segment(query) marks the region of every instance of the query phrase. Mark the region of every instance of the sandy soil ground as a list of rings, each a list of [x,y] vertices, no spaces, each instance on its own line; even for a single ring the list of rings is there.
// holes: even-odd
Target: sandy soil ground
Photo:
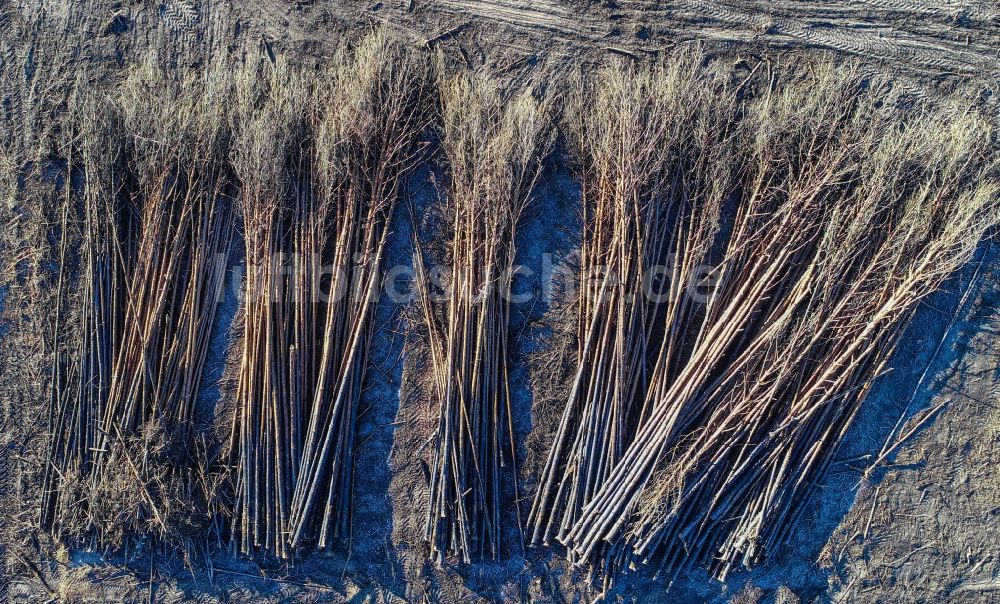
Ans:
[[[385,2],[299,3],[265,2],[241,13],[259,24],[269,40],[316,49],[330,43],[331,25],[342,27],[364,21],[384,23],[418,40],[453,45],[472,62],[493,63],[502,67],[512,61],[578,61],[582,58],[598,59],[605,53],[656,54],[684,42],[697,41],[714,48],[745,49],[767,54],[783,50],[824,50],[931,77],[992,77],[997,74],[1000,43],[1000,7],[993,1],[836,0],[829,2],[760,2],[748,0],[681,0],[670,2],[610,1],[422,0],[397,0]]]
[[[110,77],[154,47],[194,63],[205,59],[205,49],[233,43],[259,44],[262,51],[320,59],[346,34],[380,23],[471,66],[484,65],[517,81],[546,78],[620,54],[644,59],[680,44],[701,43],[716,52],[776,69],[786,63],[829,54],[900,74],[921,94],[960,89],[974,102],[995,104],[1000,71],[1000,3],[983,1],[836,0],[831,2],[751,1],[602,2],[419,0],[376,2],[271,1],[236,6],[220,1],[169,0],[160,4],[93,3],[72,7],[63,0],[0,0],[0,40],[14,32],[67,38],[66,56],[87,61],[94,78]],[[385,303],[379,307],[377,335],[361,420],[354,536],[349,551],[316,555],[293,567],[239,559],[214,550],[190,560],[152,551],[105,557],[66,550],[31,530],[22,494],[32,488],[19,469],[38,435],[39,410],[45,401],[44,311],[51,270],[44,265],[46,210],[19,206],[0,197],[0,539],[6,567],[0,589],[10,601],[291,601],[428,602],[491,601],[583,602],[596,597],[555,552],[511,548],[503,563],[437,568],[430,564],[420,534],[427,494],[424,464],[432,416],[421,386],[423,355],[420,335],[407,308]],[[994,538],[1000,529],[1000,371],[1000,256],[986,244],[979,259],[923,305],[892,363],[869,397],[836,466],[788,548],[768,564],[720,583],[695,574],[670,587],[637,573],[609,595],[625,601],[840,602],[986,602],[1000,599],[1000,563]],[[518,407],[523,487],[529,490],[546,442],[545,421],[559,407],[567,372],[565,309],[556,304],[516,308],[517,371],[512,377]],[[556,164],[548,172],[522,232],[521,261],[531,266],[546,252],[563,259],[572,256],[578,195],[570,173]],[[411,252],[410,227],[424,234],[432,198],[431,167],[415,175],[409,191],[418,213],[416,225],[404,211],[397,216],[389,262],[406,262]],[[213,340],[212,381],[223,380],[208,396],[225,400],[224,360],[231,340],[222,326]],[[25,40],[8,40],[0,67],[22,66]],[[864,472],[888,444],[892,451],[868,476]],[[111,26],[120,15],[126,20],[121,32]],[[540,288],[540,282],[529,279],[523,287]]]

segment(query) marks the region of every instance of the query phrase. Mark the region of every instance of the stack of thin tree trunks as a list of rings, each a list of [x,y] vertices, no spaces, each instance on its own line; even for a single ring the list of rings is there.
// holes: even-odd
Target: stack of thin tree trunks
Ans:
[[[889,81],[824,66],[795,83],[734,84],[696,54],[680,55],[658,67],[607,69],[579,82],[569,104],[568,128],[578,159],[586,216],[580,271],[593,286],[579,288],[579,361],[572,388],[532,505],[529,526],[532,544],[564,543],[572,559],[615,572],[646,561],[673,577],[694,565],[707,566],[723,579],[734,567],[748,566],[777,551],[799,521],[872,382],[882,373],[917,304],[967,261],[997,218],[997,185],[989,158],[991,129],[985,118],[959,105],[908,112]]]
[[[350,51],[342,51],[325,71],[310,76],[283,66],[263,65],[264,78],[253,72],[240,79],[253,85],[239,86],[234,158],[240,188],[246,244],[246,274],[242,318],[243,343],[229,453],[236,474],[234,535],[242,553],[262,549],[285,559],[304,546],[326,548],[350,536],[356,424],[373,325],[373,313],[382,285],[382,270],[390,218],[418,154],[417,137],[427,128],[429,72],[427,59],[411,55],[384,34],[374,34]]]
[[[127,81],[117,97],[106,101],[87,95],[73,99],[65,192],[55,326],[55,353],[40,513],[41,524],[62,534],[101,543],[119,543],[123,534],[148,532],[166,535],[171,515],[187,502],[204,494],[204,476],[197,472],[196,409],[211,331],[222,296],[224,274],[233,233],[232,204],[233,187],[224,160],[227,142],[208,81],[191,76],[171,77],[148,63]],[[76,258],[79,274],[76,288],[69,281],[70,258]],[[79,228],[80,249],[67,249],[73,228]],[[161,104],[174,107],[159,120],[148,119]]]
[[[422,252],[418,253],[417,282],[427,331],[438,417],[429,488],[430,504],[424,533],[438,562],[451,555],[465,564],[480,559],[498,559],[504,542],[502,520],[503,502],[517,497],[517,452],[512,415],[508,365],[511,286],[514,273],[516,230],[553,142],[551,101],[537,98],[530,90],[514,95],[483,74],[457,76],[441,84],[442,145],[450,171],[446,205],[451,228],[449,241],[450,277],[443,304],[433,298]],[[520,513],[515,511],[515,523],[520,527]]]

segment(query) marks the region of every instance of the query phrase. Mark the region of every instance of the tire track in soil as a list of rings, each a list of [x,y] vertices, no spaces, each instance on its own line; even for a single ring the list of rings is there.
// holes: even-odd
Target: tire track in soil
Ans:
[[[835,50],[849,55],[892,62],[934,74],[945,72],[966,73],[997,72],[1000,68],[996,55],[996,44],[972,43],[970,34],[966,42],[956,42],[945,37],[955,28],[945,23],[924,23],[923,28],[932,27],[936,35],[909,31],[903,28],[912,26],[911,21],[932,14],[945,14],[931,7],[916,7],[909,20],[869,9],[829,6],[814,9],[802,4],[778,3],[764,8],[746,3],[705,0],[681,0],[671,17],[682,22],[678,28],[686,37],[696,34],[719,40],[747,40],[746,30],[758,30],[753,37],[756,41],[775,43],[784,46],[798,46]],[[989,38],[996,38],[987,24],[983,29],[962,28]],[[904,0],[895,3],[901,11],[909,4]],[[994,19],[996,14],[979,11],[980,15]]]
[[[720,0],[628,1],[591,8],[554,0],[531,2],[526,0],[408,0],[375,5],[347,3],[324,7],[324,11],[348,22],[359,19],[381,21],[424,41],[464,23],[481,30],[492,45],[565,56],[608,51],[610,46],[627,50],[658,50],[681,41],[700,40],[723,47],[746,44],[769,45],[779,48],[831,50],[868,60],[887,62],[922,75],[954,74],[987,76],[1000,74],[1000,9],[985,1],[946,1],[921,3],[916,0],[838,0],[826,3]],[[293,22],[304,13],[288,11],[280,18],[294,23],[282,27],[300,34],[309,29]],[[268,21],[278,16],[280,3],[271,5]],[[455,37],[467,35],[456,31]]]

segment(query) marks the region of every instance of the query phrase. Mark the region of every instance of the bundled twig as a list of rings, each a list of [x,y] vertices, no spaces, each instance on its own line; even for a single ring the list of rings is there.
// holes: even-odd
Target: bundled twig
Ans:
[[[580,153],[585,229],[582,245],[578,297],[579,366],[529,517],[533,545],[548,544],[554,538],[562,539],[612,471],[650,411],[644,403],[648,387],[669,382],[676,375],[691,344],[686,325],[698,316],[699,308],[686,293],[699,267],[706,264],[722,205],[732,186],[728,158],[732,151],[732,121],[735,116],[735,94],[723,89],[722,82],[698,71],[696,57],[680,55],[656,69],[636,69],[624,64],[605,70],[592,80],[578,80],[570,105],[568,128]],[[661,362],[652,368],[651,361],[658,354]]]
[[[69,175],[82,171],[82,232],[80,291],[77,305],[56,308],[57,334],[68,321],[79,321],[78,348],[56,347],[41,513],[41,524],[73,537],[93,537],[98,545],[119,546],[123,535],[144,533],[150,524],[154,533],[164,538],[193,519],[167,516],[191,512],[184,502],[207,500],[200,448],[194,446],[194,414],[211,331],[219,302],[232,229],[227,203],[231,188],[225,161],[224,120],[216,110],[214,83],[204,78],[171,75],[148,64],[128,79],[112,106],[86,98],[79,103],[69,155]],[[73,186],[67,185],[62,234],[66,242],[70,214],[76,208]],[[68,288],[68,249],[61,252],[59,289]],[[200,509],[201,521],[207,521],[208,510]]]
[[[312,367],[299,360],[313,350],[296,348],[288,334],[297,328],[293,321],[302,321],[304,330],[313,326],[315,305],[297,298],[312,294],[307,289],[290,287],[284,264],[306,234],[303,215],[312,198],[307,174],[300,177],[309,152],[303,150],[306,127],[303,112],[309,85],[281,62],[276,67],[251,65],[238,75],[234,116],[233,166],[238,180],[245,246],[245,268],[242,306],[242,346],[229,455],[235,466],[235,514],[233,530],[242,539],[242,552],[261,546],[284,556],[289,499],[299,458],[302,418],[308,408],[307,395],[297,388],[292,399],[289,378],[313,381]],[[303,269],[313,268],[312,263],[303,265]]]
[[[371,316],[379,289],[389,221],[405,178],[416,159],[416,139],[426,123],[427,64],[423,58],[411,56],[379,32],[364,40],[356,50],[339,52],[323,80],[280,64],[247,74],[241,90],[235,163],[241,184],[247,245],[247,282],[243,302],[244,344],[230,450],[237,471],[235,533],[242,551],[261,548],[289,558],[297,547],[309,544],[324,548],[349,535],[356,419],[371,332]]]
[[[335,279],[330,289],[334,299],[327,309],[321,335],[320,364],[302,454],[302,462],[292,502],[291,544],[297,545],[307,538],[316,538],[321,548],[338,538],[349,538],[351,489],[353,481],[355,424],[372,327],[372,315],[381,285],[381,271],[391,215],[409,173],[418,158],[417,138],[426,127],[429,77],[427,58],[391,41],[383,31],[367,38],[349,59],[343,58],[332,75],[317,139],[317,166],[321,200],[325,206],[323,229],[337,234],[332,253]]]
[[[716,285],[700,310],[678,314],[690,292],[676,286],[652,315],[662,342],[648,366],[633,370],[650,377],[629,395],[636,425],[618,451],[594,456],[609,465],[577,518],[562,523],[560,538],[581,560],[603,561],[613,569],[634,559],[658,561],[672,573],[697,563],[712,566],[721,577],[735,564],[750,564],[782,545],[834,453],[872,380],[882,371],[915,305],[969,258],[985,231],[998,221],[995,166],[990,166],[991,127],[973,112],[946,108],[903,119],[887,83],[850,73],[839,75],[830,67],[785,88],[767,89],[741,106],[732,154],[697,153],[710,163],[700,172],[671,157],[666,168],[694,182],[694,220],[674,220],[681,240],[721,246]],[[583,157],[635,156],[633,149],[668,143],[654,132],[632,141],[621,135],[629,110],[597,114],[620,151],[605,152],[603,138],[579,137]],[[717,124],[705,131],[710,140],[727,140],[726,130],[714,115],[719,104],[707,101],[688,114],[674,110],[662,116],[667,122]],[[644,93],[627,100],[615,95],[614,75],[599,75],[594,105],[619,107],[652,102]],[[598,172],[584,170],[585,184],[627,205],[635,194]],[[575,439],[590,442],[595,425],[566,419]],[[540,517],[557,512],[547,483],[536,501]],[[700,235],[714,216],[729,217],[713,237]],[[620,354],[617,348],[596,339],[599,356]],[[591,458],[593,445],[586,445],[567,459]],[[550,463],[567,454],[556,443]],[[654,76],[669,79],[683,63]],[[596,416],[613,419],[616,406]],[[684,216],[668,204],[662,211]],[[592,335],[581,330],[586,349]]]
[[[466,564],[476,557],[497,558],[501,545],[501,514],[505,480],[513,479],[516,498],[516,461],[508,379],[508,330],[511,280],[514,270],[516,229],[552,142],[550,101],[537,99],[529,91],[509,98],[492,78],[480,74],[455,77],[442,83],[443,147],[450,165],[447,210],[451,223],[450,245],[451,271],[444,313],[434,307],[420,252],[417,278],[429,339],[434,383],[439,411],[429,489],[430,499],[425,535],[438,562],[453,554]]]

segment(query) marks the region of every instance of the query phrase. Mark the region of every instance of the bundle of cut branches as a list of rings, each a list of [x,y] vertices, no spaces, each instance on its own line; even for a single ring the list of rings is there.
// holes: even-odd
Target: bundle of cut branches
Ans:
[[[440,85],[443,120],[442,143],[450,168],[447,208],[450,220],[450,281],[443,311],[434,306],[421,253],[417,253],[419,290],[429,338],[434,386],[439,408],[429,492],[430,500],[425,535],[438,562],[452,554],[466,564],[476,557],[497,559],[502,543],[501,515],[505,481],[513,480],[516,498],[516,455],[508,378],[508,328],[517,226],[553,141],[551,101],[538,99],[529,91],[512,96],[483,73],[453,77]]]
[[[205,77],[163,72],[150,62],[131,75],[111,104],[87,98],[78,101],[68,168],[71,176],[83,170],[79,297],[69,296],[67,227],[77,205],[71,180],[66,187],[56,331],[59,336],[66,323],[75,322],[79,335],[75,345],[56,346],[40,523],[70,537],[92,538],[95,545],[118,547],[126,535],[153,535],[184,539],[194,524],[208,523],[209,512],[186,504],[209,499],[203,465],[205,449],[195,446],[195,411],[210,336],[221,294],[232,230],[228,204],[232,191],[225,158],[227,145],[216,84]]]
[[[234,162],[240,183],[247,250],[247,275],[243,306],[243,350],[238,380],[237,409],[230,442],[230,455],[236,470],[234,533],[243,552],[258,548],[289,558],[299,546],[328,547],[337,539],[349,538],[356,422],[372,325],[372,312],[379,293],[389,220],[405,179],[417,156],[417,138],[425,126],[428,71],[425,59],[412,56],[382,33],[375,33],[353,50],[341,50],[321,76],[268,63],[245,72],[239,87]]]
[[[245,264],[241,318],[242,346],[236,395],[236,407],[227,456],[235,467],[235,513],[233,532],[239,536],[243,553],[254,547],[271,548],[277,555],[285,555],[289,498],[294,485],[293,467],[298,465],[303,417],[308,409],[307,394],[298,390],[292,399],[290,379],[314,381],[309,367],[298,367],[315,346],[312,339],[307,350],[301,350],[289,334],[314,327],[316,306],[307,300],[300,303],[296,314],[294,295],[308,296],[313,292],[292,286],[285,267],[297,245],[312,243],[303,216],[312,197],[307,166],[305,107],[311,83],[291,71],[285,63],[248,65],[238,74],[235,92],[233,166],[238,181],[245,250]],[[312,281],[313,263],[301,263],[302,279]]]
[[[719,250],[715,286],[700,308],[677,319],[673,309],[692,293],[672,287],[655,320],[664,342],[643,370],[650,379],[633,402],[640,410],[625,444],[575,521],[563,523],[560,538],[580,560],[602,561],[613,570],[634,560],[657,561],[672,574],[695,564],[710,566],[722,578],[736,565],[749,565],[781,547],[827,467],[874,378],[882,372],[915,306],[969,258],[983,236],[998,221],[996,167],[990,156],[992,131],[989,122],[971,110],[950,106],[910,114],[897,104],[888,82],[826,67],[792,84],[765,88],[740,106],[731,153],[703,156],[710,163],[724,162],[730,167],[707,168],[710,195],[695,197],[696,215],[724,217],[707,248]],[[649,103],[648,97],[605,99],[615,75],[604,73],[592,93],[595,107]],[[584,171],[585,183],[625,203],[632,197],[612,180]],[[584,131],[580,139],[582,155],[614,158],[615,153],[630,153],[624,145],[610,152]],[[702,220],[681,220],[677,237],[701,243]],[[596,115],[614,133],[629,112],[620,110]],[[716,123],[711,102],[695,109],[695,122]],[[589,439],[591,426],[577,422],[574,438]],[[690,174],[690,169],[671,160],[667,172]],[[691,115],[665,114],[667,121],[692,123]],[[706,133],[727,140],[725,129],[710,129]],[[665,144],[664,140],[641,140],[648,145]],[[541,510],[552,509],[543,497]]]
[[[638,428],[651,413],[644,396],[651,385],[669,383],[679,371],[693,336],[686,327],[699,317],[700,308],[685,294],[698,268],[706,263],[717,230],[721,208],[733,186],[729,158],[732,154],[736,96],[726,89],[721,79],[698,70],[696,58],[683,53],[656,68],[636,70],[622,65],[587,80],[578,80],[568,108],[569,131],[579,152],[585,227],[581,249],[578,297],[578,364],[571,391],[528,518],[534,546],[564,538],[624,454]],[[661,361],[654,369],[650,362],[659,355]]]

